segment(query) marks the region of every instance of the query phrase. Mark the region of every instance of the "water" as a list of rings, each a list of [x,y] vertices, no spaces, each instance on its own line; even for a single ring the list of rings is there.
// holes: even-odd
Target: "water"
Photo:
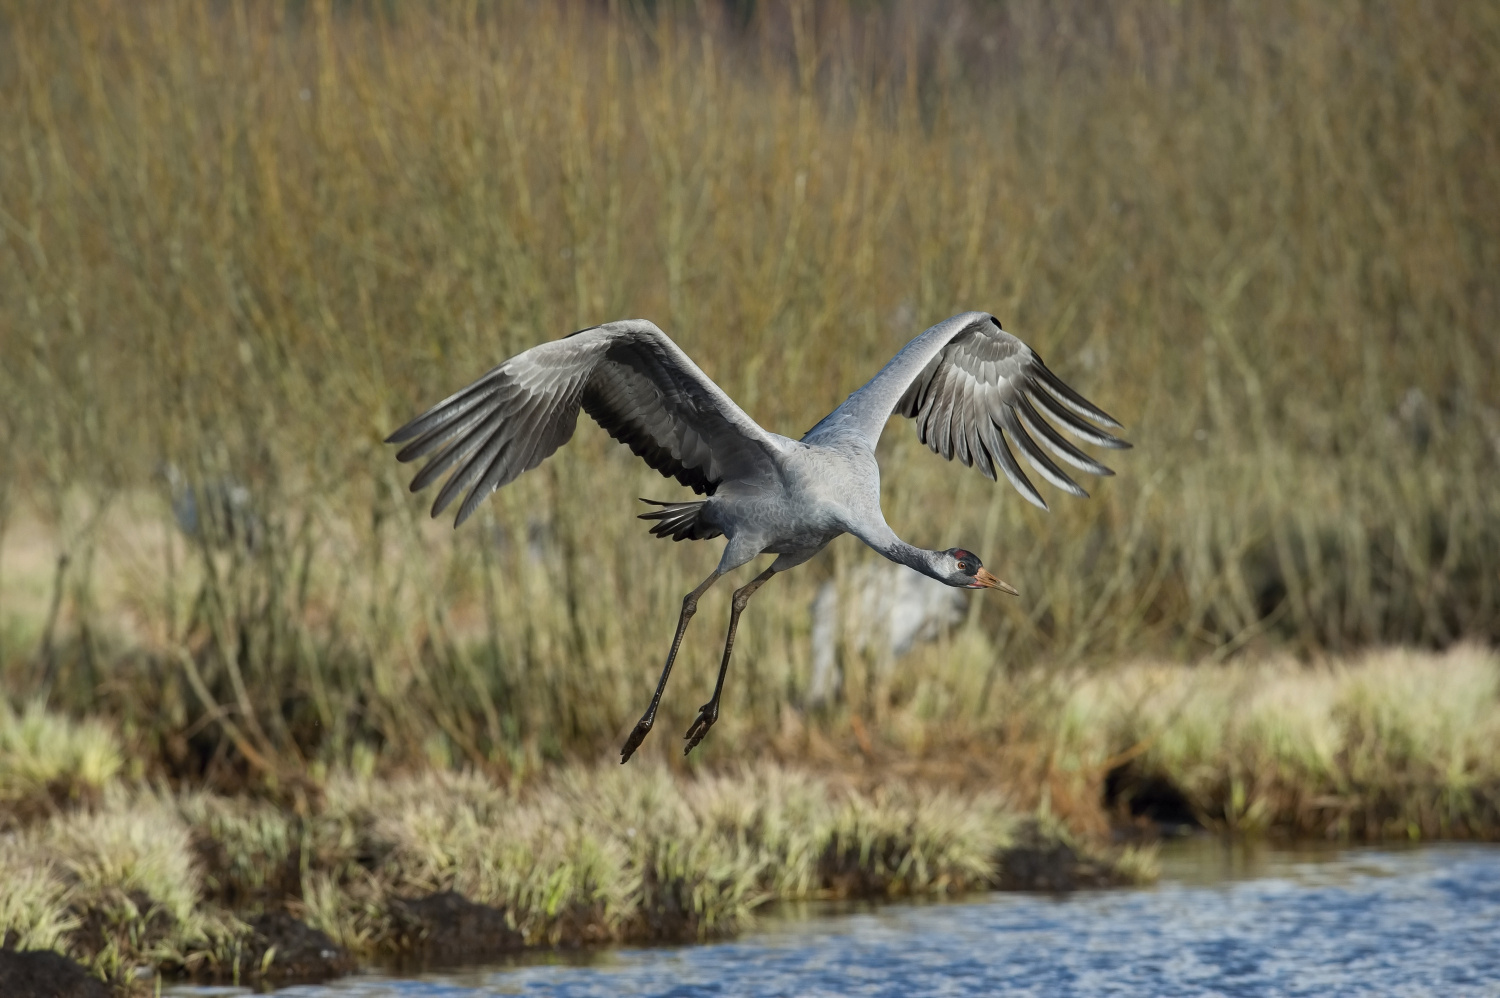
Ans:
[[[567,962],[547,959],[399,979],[373,974],[278,992],[284,998],[471,998],[501,995],[618,996],[909,996],[1069,995],[1154,996],[1239,995],[1500,995],[1500,847],[1440,846],[1406,850],[1246,851],[1201,842],[1164,852],[1162,881],[1157,887],[1051,896],[995,894],[949,903],[849,907],[803,906],[764,917],[758,930],[729,943],[668,948],[611,950]],[[204,994],[207,989],[176,989],[181,995]]]

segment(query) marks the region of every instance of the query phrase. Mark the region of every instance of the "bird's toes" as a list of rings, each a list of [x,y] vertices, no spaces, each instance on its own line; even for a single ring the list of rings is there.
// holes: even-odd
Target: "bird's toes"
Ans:
[[[702,707],[699,714],[684,736],[687,741],[684,751],[684,756],[700,743],[717,719],[718,712],[716,704],[710,703]]]
[[[621,750],[621,765],[625,764],[641,744],[652,726],[649,721],[642,719],[631,732]]]

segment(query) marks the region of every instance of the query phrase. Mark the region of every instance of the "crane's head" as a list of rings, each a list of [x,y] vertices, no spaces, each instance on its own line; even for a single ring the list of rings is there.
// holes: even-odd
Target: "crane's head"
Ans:
[[[977,589],[985,588],[998,590],[1013,595],[1019,595],[1018,591],[986,570],[978,557],[971,552],[961,548],[951,548],[939,555],[941,580],[954,587]]]

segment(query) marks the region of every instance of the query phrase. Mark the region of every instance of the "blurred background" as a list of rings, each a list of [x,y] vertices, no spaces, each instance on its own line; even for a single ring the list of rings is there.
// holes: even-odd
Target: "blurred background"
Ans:
[[[1500,6],[1351,0],[903,2],[381,3],[4,0],[0,12],[0,675],[12,732],[49,717],[102,727],[116,746],[108,771],[236,790],[340,768],[472,767],[512,780],[557,761],[611,759],[649,695],[681,598],[716,562],[719,544],[669,544],[648,536],[635,498],[680,495],[586,419],[570,446],[494,498],[462,531],[432,520],[381,438],[411,415],[520,349],[614,317],[651,317],[766,428],[797,437],[926,326],[966,308],[992,311],[1074,386],[1121,419],[1134,446],[1085,502],[1046,489],[1050,513],[929,452],[903,424],[881,442],[887,519],[914,544],[971,547],[1023,597],[967,600],[910,641],[871,641],[856,609],[878,558],[849,538],[763,591],[745,618],[719,725],[685,766],[718,765],[759,752],[815,764],[971,761],[1034,802],[1047,774],[1073,764],[1088,800],[1131,759],[1172,764],[1158,730],[1213,690],[1193,751],[1245,758],[1231,738],[1250,663],[1275,658],[1283,691],[1328,682],[1338,663],[1373,647],[1442,649],[1500,636]],[[1327,694],[1317,723],[1368,734],[1404,708],[1468,719],[1460,748],[1443,724],[1428,740],[1466,759],[1494,742],[1495,667],[1386,666],[1356,694]],[[706,596],[646,751],[667,759],[713,681],[731,586]],[[1190,803],[1245,819],[1243,787],[1215,776]],[[1309,734],[1322,766],[1339,754]]]

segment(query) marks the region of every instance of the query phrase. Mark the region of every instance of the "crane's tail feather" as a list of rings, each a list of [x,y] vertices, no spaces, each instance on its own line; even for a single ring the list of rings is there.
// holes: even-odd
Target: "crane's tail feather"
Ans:
[[[702,540],[720,536],[724,531],[706,522],[701,514],[708,501],[680,502],[659,501],[642,498],[640,501],[662,508],[638,515],[639,519],[659,521],[649,531],[655,536],[680,541],[685,539]]]

